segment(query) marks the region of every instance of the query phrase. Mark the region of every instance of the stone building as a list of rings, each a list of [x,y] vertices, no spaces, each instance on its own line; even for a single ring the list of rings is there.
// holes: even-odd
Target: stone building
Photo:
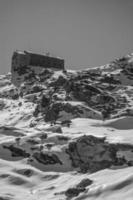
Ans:
[[[29,66],[37,66],[45,68],[54,68],[58,70],[63,70],[64,68],[64,60],[60,58],[53,57],[43,54],[45,55],[41,54],[38,54],[26,51],[22,52],[18,51],[16,51],[13,53],[12,60],[12,70],[18,70],[16,69],[21,68]]]

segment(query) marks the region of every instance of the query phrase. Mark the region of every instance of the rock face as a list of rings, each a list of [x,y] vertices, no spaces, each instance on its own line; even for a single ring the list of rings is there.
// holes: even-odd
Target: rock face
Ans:
[[[3,148],[8,149],[11,151],[13,157],[25,157],[23,158],[28,157],[31,155],[24,150],[20,148],[16,147],[12,145],[9,146],[3,145]]]
[[[45,165],[48,165],[53,164],[51,165],[55,164],[59,164],[62,165],[62,163],[58,157],[56,157],[58,156],[54,154],[50,155],[47,154],[42,152],[38,153],[40,152],[37,152],[33,154],[33,157],[39,162]]]
[[[48,63],[44,65],[44,57],[25,52],[18,52],[13,56],[12,69],[12,74],[0,75],[0,188],[0,199],[32,199],[36,199],[45,200],[53,199],[57,200],[61,199],[65,200],[76,199],[111,199],[115,195],[117,200],[122,197],[126,200],[132,199],[133,191],[133,126],[133,54],[114,61],[104,66],[77,71],[71,70],[64,70],[59,63],[60,68],[52,68],[52,64]],[[130,197],[124,196],[129,193]],[[15,193],[18,192],[18,197]]]
[[[65,190],[65,195],[69,198],[74,198],[72,197],[78,196],[78,195],[86,190],[86,186],[87,187],[93,183],[93,181],[89,179],[85,178],[87,179],[83,179],[80,183],[75,186],[77,187],[69,188],[66,192]]]
[[[83,136],[77,139],[77,141],[69,143],[69,148],[68,146],[67,152],[69,155],[72,161],[72,165],[75,167],[79,167],[82,173],[83,172],[87,172],[87,171],[91,172],[95,172],[102,169],[108,168],[114,165],[115,166],[127,164],[129,164],[125,157],[118,157],[118,155],[117,153],[121,150],[125,150],[125,146],[124,145],[110,144],[104,140],[106,139],[104,138],[99,138],[89,135],[91,136]],[[132,148],[131,146],[127,146],[126,149],[131,150]]]
[[[34,116],[37,117],[41,114],[47,122],[59,120],[58,121],[70,120],[74,118],[81,117],[96,119],[105,119],[114,118],[118,116],[128,115],[130,111],[130,103],[132,100],[130,93],[132,93],[133,79],[132,74],[133,62],[132,55],[126,56],[120,59],[114,61],[104,66],[99,67],[92,69],[88,69],[80,71],[74,72],[64,70],[63,60],[55,58],[57,62],[54,62],[54,58],[42,55],[34,54],[29,52],[23,51],[25,52],[14,52],[12,59],[12,72],[11,81],[16,86],[11,86],[7,89],[1,92],[0,93],[0,97],[7,97],[11,96],[11,91],[13,94],[12,98],[17,99],[19,94],[24,97],[27,101],[32,102],[37,104],[34,112]],[[49,58],[51,60],[49,63]]]
[[[133,115],[132,98],[133,100],[133,54],[114,61],[104,66],[78,71],[64,70],[64,61],[60,59],[31,53],[26,51],[22,52],[17,52],[13,53],[12,62],[12,74],[0,77],[0,108],[1,112],[7,111],[10,116],[9,121],[11,120],[14,124],[18,122],[17,116],[19,116],[23,123],[22,124],[26,123],[29,128],[34,128],[43,123],[47,123],[51,125],[47,130],[48,131],[57,134],[63,134],[63,129],[73,126],[73,121],[77,118],[89,118],[99,120],[113,119],[122,116]],[[108,144],[104,139],[96,138],[92,136],[85,136],[83,137],[79,137],[77,141],[70,142],[68,146],[67,151],[71,159],[73,166],[81,169],[81,171],[96,171],[120,162],[116,155],[118,150],[115,145]],[[44,163],[44,157],[49,160],[54,159],[44,155],[40,153],[35,154],[37,160]],[[16,147],[10,146],[5,146],[5,148],[10,150],[14,156],[18,157]],[[21,156],[29,156],[19,149],[18,151]],[[35,144],[40,146],[40,141],[34,139]],[[10,109],[15,111],[14,113],[10,113]],[[50,162],[58,161],[54,156],[55,160]],[[121,163],[126,161],[121,159]],[[64,142],[70,141],[66,139]],[[38,148],[34,146],[33,149]]]
[[[85,117],[98,119],[102,119],[101,114],[90,108],[86,108],[84,105],[80,104],[74,105],[69,102],[56,102],[52,104],[51,105],[46,113],[45,117],[45,121],[47,122],[50,121],[54,121],[56,122],[57,120],[61,121],[73,119],[79,117]]]

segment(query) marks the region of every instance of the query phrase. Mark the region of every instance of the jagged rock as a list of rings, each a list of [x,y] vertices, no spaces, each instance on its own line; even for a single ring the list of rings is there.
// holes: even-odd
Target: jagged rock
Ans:
[[[47,111],[46,115],[45,116],[45,120],[46,122],[51,121],[56,121],[59,117],[61,121],[63,120],[64,122],[62,115],[61,117],[61,113],[62,111],[66,113],[71,114],[71,118],[75,118],[77,117],[84,116],[84,111],[88,112],[88,117],[89,115],[89,113],[93,110],[85,109],[83,106],[79,105],[73,105],[69,103],[60,102],[57,102],[53,103]],[[70,120],[70,115],[69,118]]]
[[[73,82],[73,83],[71,87],[71,91],[73,96],[77,99],[81,101],[85,101],[88,105],[91,105],[91,98],[96,95],[101,94],[102,94],[102,90],[92,84],[85,83],[87,82],[83,79],[81,80],[83,81],[79,81]]]
[[[27,142],[32,145],[40,144],[40,139],[38,138],[29,138],[28,137]]]
[[[62,129],[60,125],[56,125],[52,126],[49,128],[45,130],[50,131],[54,133],[62,133]],[[52,124],[51,123],[51,125],[52,125]]]
[[[62,130],[60,126],[59,125],[55,131],[57,133],[62,133]]]
[[[23,63],[20,69],[27,69],[24,76],[22,75],[16,78],[21,78],[20,83],[24,83],[25,80],[25,86],[20,88],[19,95],[22,91],[23,95],[20,97],[22,97],[28,94],[31,95],[31,93],[39,93],[39,97],[37,96],[26,96],[28,102],[37,103],[36,109],[33,116],[37,117],[40,112],[44,117],[45,121],[56,121],[61,116],[61,121],[69,119],[69,115],[67,118],[63,118],[63,114],[65,116],[66,113],[71,114],[72,119],[76,117],[84,117],[81,113],[85,109],[79,105],[75,107],[69,104],[64,106],[63,103],[59,107],[59,102],[68,101],[83,101],[87,106],[96,111],[95,113],[99,112],[102,113],[105,103],[110,110],[110,118],[112,118],[116,115],[119,110],[126,108],[128,102],[121,98],[121,94],[119,94],[119,88],[117,88],[118,85],[127,84],[132,83],[131,77],[133,66],[131,59],[132,59],[132,55],[130,56],[124,57],[109,64],[98,68],[84,70],[72,73],[68,71],[67,73],[60,73],[54,76],[54,72],[52,68],[48,68],[44,69],[37,66],[30,66],[26,63],[26,68]],[[99,114],[94,116],[87,114],[86,117],[91,118],[100,119]],[[30,54],[22,52],[22,57]],[[68,107],[70,108],[73,112],[68,112]],[[24,64],[26,61],[23,57],[24,61]],[[120,114],[124,116],[124,113]],[[14,62],[12,65],[14,66]],[[60,112],[64,111],[64,113]],[[12,72],[15,73],[16,71]],[[122,90],[125,91],[125,89]]]
[[[19,102],[18,105],[20,108],[22,106],[22,102]]]
[[[65,120],[61,122],[61,125],[64,126],[70,127],[70,126],[72,122],[71,120]]]
[[[117,146],[113,145],[115,144],[110,144],[105,141],[105,138],[99,138],[89,135],[91,136],[83,136],[77,139],[77,141],[73,142],[70,143],[68,148],[67,153],[69,154],[70,158],[72,161],[72,165],[75,167],[80,167],[81,171],[84,172],[88,171],[93,172],[106,168],[107,168],[114,164],[115,165],[119,163],[119,161],[117,158],[117,150],[118,152]]]
[[[46,148],[50,150],[54,145],[54,143],[46,143],[45,146],[48,147]]]
[[[57,136],[58,140],[63,141],[68,141],[70,138],[66,136],[59,136],[61,135]]]
[[[37,125],[37,121],[33,120],[32,120],[29,125],[29,127],[35,127]]]
[[[29,94],[24,96],[24,98],[27,102],[31,102],[36,103],[38,99],[38,94],[34,93],[36,94],[32,93],[34,94]]]
[[[41,107],[47,107],[50,103],[50,96],[46,94],[43,94],[41,98],[40,105],[41,103]]]
[[[48,135],[45,133],[43,133],[40,137],[41,140],[47,139]]]
[[[19,197],[19,191],[13,197],[13,193],[18,191],[13,186],[19,185],[23,186],[21,193],[26,197],[28,193],[24,193],[24,188],[30,190],[30,196],[36,198],[41,196],[39,192],[49,194],[43,198],[60,199],[76,199],[106,197],[110,194],[112,195],[112,191],[119,192],[120,196],[125,195],[124,198],[130,198],[129,192],[124,193],[125,189],[132,188],[131,186],[133,177],[131,176],[133,163],[132,127],[132,117],[128,118],[133,114],[133,54],[123,58],[104,66],[79,71],[69,70],[65,71],[52,69],[50,64],[46,66],[40,57],[33,55],[31,60],[26,60],[25,53],[22,54],[23,59],[18,58],[18,63],[16,58],[13,59],[12,68],[12,75],[4,75],[0,76],[0,125],[0,175],[2,190],[6,186],[5,194],[11,198],[15,198]],[[99,137],[89,136],[91,129],[93,135],[99,133]],[[49,181],[49,185],[45,184],[43,188],[43,181]],[[107,138],[100,138],[100,135],[107,135]],[[94,185],[92,180],[88,178],[94,178]],[[55,183],[59,182],[57,189]],[[14,166],[12,161],[17,161]],[[45,65],[46,69],[39,65]],[[119,144],[123,142],[131,144]],[[11,191],[7,193],[9,187]],[[87,135],[81,135],[85,133],[85,130]],[[38,191],[36,192],[36,187],[37,185]],[[1,194],[4,195],[4,189]],[[120,168],[131,167],[126,169]],[[96,171],[97,173],[90,175]],[[55,193],[56,197],[52,197]],[[84,118],[91,118],[89,120]],[[118,118],[113,120],[111,118]],[[59,191],[63,189],[63,192]]]
[[[35,152],[33,155],[34,158],[39,162],[45,165],[54,164],[58,164],[62,165],[62,163],[56,154],[51,154],[51,155],[41,152]]]
[[[8,145],[3,145],[3,148],[8,149],[11,151],[13,157],[24,157],[25,158],[30,156],[31,155],[24,150],[20,148],[16,147],[12,145],[6,146]]]
[[[94,182],[90,179],[86,178],[82,180],[76,187],[79,188],[85,188],[93,183]]]
[[[54,73],[53,70],[49,69],[43,69],[39,75],[40,80],[41,82],[45,81],[50,78],[53,74]]]
[[[58,117],[59,113],[59,112],[62,108],[62,103],[53,103],[48,110],[45,116],[45,120],[46,122],[51,121],[56,121]]]
[[[56,81],[51,82],[50,86],[54,86],[55,89],[59,87],[65,87],[65,85],[66,85],[68,81],[67,78],[61,75],[55,80]]]
[[[14,94],[12,97],[13,100],[15,100],[19,98],[19,94]]]
[[[66,196],[70,198],[72,198],[78,196],[80,193],[85,191],[85,188],[69,188],[65,193]]]
[[[30,91],[27,92],[27,94],[37,93],[43,91],[43,89],[44,89],[42,85],[38,85],[36,84],[32,86],[30,90]]]
[[[4,98],[11,99],[15,100],[18,99],[19,95],[18,90],[15,86],[11,85],[10,87],[6,87],[4,91],[0,91],[0,98]]]
[[[20,170],[15,170],[15,172],[17,172],[19,174],[23,175],[27,177],[31,177],[33,174],[33,170],[31,169],[18,169]]]
[[[93,182],[93,181],[87,178],[85,179],[84,179],[78,184],[74,187],[73,188],[69,188],[66,192],[65,190],[65,195],[70,198],[74,197],[79,195],[80,193],[85,191],[87,186],[91,185]]]
[[[5,104],[4,100],[0,100],[0,110],[3,110],[6,104]]]

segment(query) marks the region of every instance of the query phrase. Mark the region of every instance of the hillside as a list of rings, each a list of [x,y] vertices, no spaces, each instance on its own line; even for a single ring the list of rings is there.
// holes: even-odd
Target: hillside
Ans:
[[[123,200],[132,200],[133,192],[133,128],[133,53],[103,66],[76,71],[63,69],[61,70],[47,67],[45,69],[40,66],[29,66],[23,67],[13,70],[6,75],[0,75],[0,184],[1,188],[0,193],[0,199],[5,200],[20,200],[24,199],[29,200],[56,200],[67,200],[71,199],[79,200],[83,199],[98,200],[112,200],[120,198]]]

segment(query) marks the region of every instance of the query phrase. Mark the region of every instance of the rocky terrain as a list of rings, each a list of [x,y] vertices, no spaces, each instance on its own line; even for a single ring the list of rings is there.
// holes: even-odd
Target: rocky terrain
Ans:
[[[50,200],[54,199],[61,200],[65,200],[74,199],[79,200],[83,199],[112,200],[120,198],[124,200],[132,200],[133,192],[133,93],[133,53],[122,58],[116,60],[104,66],[86,69],[77,71],[64,69],[60,70],[35,66],[28,66],[17,69],[12,69],[10,74],[0,76],[0,189],[0,199],[3,200],[20,200],[24,199],[29,200]]]

